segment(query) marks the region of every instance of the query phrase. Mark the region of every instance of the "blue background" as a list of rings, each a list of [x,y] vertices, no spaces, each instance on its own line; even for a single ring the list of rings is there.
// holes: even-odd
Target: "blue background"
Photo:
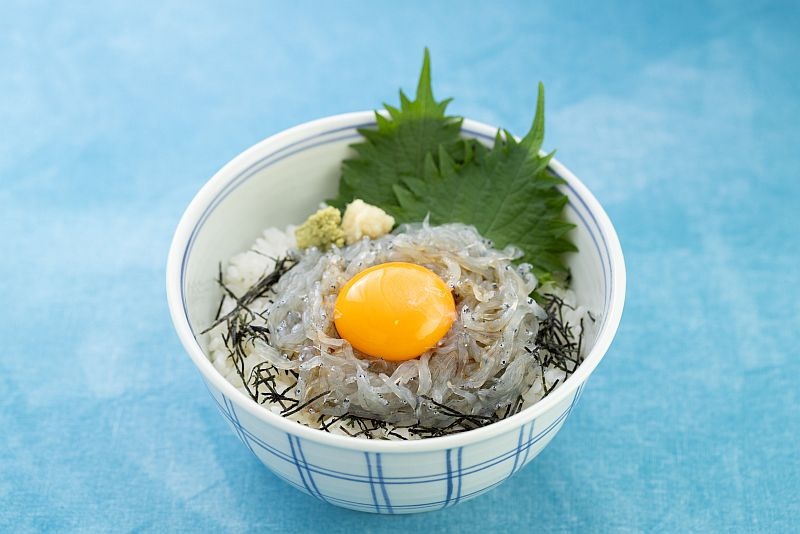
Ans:
[[[800,7],[798,3],[732,2],[611,3],[513,2],[493,5],[459,1],[438,3],[296,3],[291,6],[260,3],[132,2],[128,5],[4,2],[0,19],[0,339],[0,529],[280,530],[325,532],[487,529],[565,531],[781,531],[796,527],[800,511],[800,423],[797,344],[800,327],[798,210],[800,206]],[[495,491],[451,510],[419,516],[379,517],[328,507],[287,487],[259,465],[221,419],[171,327],[164,292],[164,268],[170,237],[185,206],[205,180],[237,153],[270,134],[313,118],[395,102],[397,87],[413,89],[425,44],[431,47],[436,95],[456,97],[450,111],[523,133],[532,117],[537,80],[547,86],[547,146],[581,177],[605,206],[619,232],[628,267],[628,299],[618,337],[559,436],[528,468]]]

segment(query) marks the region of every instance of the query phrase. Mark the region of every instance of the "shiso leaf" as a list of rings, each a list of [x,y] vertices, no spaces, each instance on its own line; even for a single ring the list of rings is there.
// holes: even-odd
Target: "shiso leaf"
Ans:
[[[462,118],[446,116],[446,109],[450,99],[437,102],[433,96],[429,53],[426,48],[415,100],[410,100],[401,89],[400,94],[400,109],[384,104],[389,116],[384,117],[376,111],[377,130],[360,129],[364,141],[352,145],[358,156],[343,162],[342,173],[337,197],[326,202],[342,210],[356,197],[370,204],[378,206],[394,217],[399,207],[393,188],[404,177],[422,176],[426,158],[431,153],[437,153],[440,145],[447,146],[461,144],[460,133]]]
[[[436,102],[432,90],[429,52],[426,48],[415,100],[411,100],[400,90],[400,108],[384,104],[388,117],[376,113],[377,130],[360,130],[365,140],[353,145],[358,157],[344,161],[337,197],[327,202],[341,210],[356,197],[377,206],[393,216],[398,224],[420,222],[428,215],[432,225],[456,222],[474,225],[479,232],[498,246],[515,245],[523,251],[522,261],[530,263],[541,282],[566,280],[569,274],[562,254],[577,250],[568,235],[575,226],[565,220],[563,211],[568,199],[557,187],[564,182],[547,169],[553,154],[540,155],[544,137],[544,86],[539,84],[535,116],[530,129],[518,143],[508,131],[498,130],[493,148],[489,149],[475,140],[459,137],[463,118],[445,115],[449,99]]]
[[[548,165],[554,153],[541,155],[539,151],[544,139],[544,88],[540,83],[535,118],[530,130],[518,143],[507,130],[498,137],[492,149],[475,155],[462,164],[457,163],[442,145],[439,150],[437,161],[430,155],[425,159],[423,178],[403,178],[394,189],[400,208],[398,222],[422,221],[427,214],[432,225],[456,222],[474,225],[479,232],[501,248],[511,244],[521,248],[524,255],[521,261],[530,263],[539,278],[545,280],[566,277],[567,269],[562,257],[563,253],[577,250],[567,235],[574,226],[563,219],[563,208],[569,199],[556,187],[564,181],[548,171]]]

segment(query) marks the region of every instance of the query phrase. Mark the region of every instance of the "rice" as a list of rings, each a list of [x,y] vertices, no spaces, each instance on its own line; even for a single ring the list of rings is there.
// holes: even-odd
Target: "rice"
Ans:
[[[353,435],[353,420],[359,423],[355,435],[404,439],[424,436],[420,429],[431,429],[429,436],[444,430],[464,430],[494,421],[532,404],[563,383],[571,369],[549,359],[536,342],[541,322],[549,315],[530,295],[538,284],[529,265],[512,263],[522,255],[514,246],[498,251],[471,226],[450,224],[435,227],[424,224],[400,227],[395,233],[323,252],[313,248],[301,253],[295,249],[291,230],[267,229],[248,251],[232,257],[224,273],[224,284],[234,295],[241,296],[276,267],[276,258],[292,256],[298,261],[268,292],[248,305],[243,321],[255,334],[232,351],[230,322],[211,330],[208,347],[211,361],[227,380],[270,410],[312,427]],[[340,288],[353,276],[367,267],[388,262],[410,262],[429,268],[446,282],[455,297],[457,318],[443,339],[419,358],[394,363],[362,354],[335,333],[333,307]],[[563,322],[582,326],[588,310],[576,306],[572,292],[560,290],[557,297],[565,302]],[[237,308],[234,298],[223,298],[222,316]],[[372,432],[363,431],[364,420],[372,422]],[[584,333],[581,326],[571,332],[578,337]],[[291,403],[284,402],[287,393],[295,400]],[[583,356],[576,354],[575,367]]]

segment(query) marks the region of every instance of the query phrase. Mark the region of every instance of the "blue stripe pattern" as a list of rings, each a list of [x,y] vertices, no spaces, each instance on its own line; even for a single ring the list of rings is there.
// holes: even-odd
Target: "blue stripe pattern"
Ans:
[[[451,456],[452,450],[448,449],[446,452],[446,471],[447,475],[446,486],[446,495],[443,507],[447,507],[450,503],[453,487],[452,473],[451,462]]]
[[[375,455],[377,471],[380,486],[381,490],[387,510],[388,514],[394,514],[391,502],[389,498],[388,492],[383,474],[382,461],[381,457],[381,453],[376,453]]]
[[[303,467],[300,464],[298,460],[292,436],[287,434],[289,442],[292,457],[292,461],[299,475],[306,493],[313,496],[317,496],[311,489],[306,479]]]
[[[301,440],[295,436],[287,435],[290,440],[294,439],[299,456],[310,484],[313,489],[313,494],[325,503],[327,501],[318,488],[315,480],[307,462],[303,450]]]
[[[446,472],[440,475],[429,475],[413,477],[384,477],[381,453],[364,453],[368,472],[365,477],[321,468],[307,462],[302,451],[302,439],[287,434],[291,455],[286,454],[271,446],[253,434],[241,425],[231,401],[222,395],[222,405],[209,388],[209,392],[220,412],[230,423],[239,437],[257,457],[253,445],[293,465],[297,471],[301,481],[301,485],[275,472],[280,479],[299,490],[326,502],[379,513],[393,513],[397,510],[419,511],[436,509],[457,504],[463,500],[470,499],[494,488],[520,469],[527,461],[518,462],[520,455],[527,452],[537,443],[549,435],[570,413],[574,407],[583,386],[581,385],[568,408],[544,429],[514,449],[492,459],[478,463],[466,469],[463,468],[463,447],[445,450]],[[423,484],[445,480],[447,487],[445,499],[415,504],[392,504],[387,485]],[[313,473],[337,479],[369,484],[372,503],[349,500],[322,494],[313,477]],[[515,458],[514,470],[506,477],[485,488],[464,494],[462,489],[464,475],[475,474],[490,468],[513,457]],[[533,423],[527,433],[532,435]],[[455,467],[453,467],[453,455],[455,451]]]
[[[462,469],[463,451],[463,447],[459,447],[457,450],[457,464],[456,477],[457,483],[456,496],[453,505],[455,505],[459,503],[462,497],[462,490],[463,476]]]
[[[524,452],[524,456],[522,461],[520,465],[520,469],[526,464],[530,453],[531,447],[527,447]],[[535,421],[532,421],[530,424],[527,441],[527,443],[530,443],[532,439],[535,425]]]
[[[240,422],[233,403],[228,398],[223,395],[223,399],[226,404],[228,412],[228,416],[235,429],[236,432],[240,439],[255,456],[255,453],[244,431],[244,428]]]
[[[549,425],[530,440],[513,449],[491,459],[483,461],[462,470],[462,476],[471,475],[483,471],[508,460],[519,454],[523,453],[548,434],[556,426],[566,418],[574,404],[574,398],[572,405]],[[269,445],[247,429],[243,427],[223,408],[212,393],[212,398],[216,403],[222,414],[235,428],[237,433],[247,437],[250,443],[280,459],[293,465],[298,461],[291,456]],[[305,468],[310,472],[340,480],[370,483],[370,477],[347,472],[342,472],[325,467],[307,463]],[[405,476],[383,477],[383,483],[393,485],[416,484],[443,481],[448,479],[447,472],[439,474],[416,476]]]
[[[370,489],[374,506],[377,513],[380,513],[380,506],[375,489],[375,486],[372,474],[372,469],[371,465],[370,456],[368,452],[364,452],[368,473],[368,477]]]
[[[446,497],[442,507],[443,508],[457,504],[462,499],[463,472],[462,468],[463,446],[456,449],[449,449],[446,451],[445,458],[447,478],[446,485]],[[452,458],[454,450],[456,455],[456,465],[455,470],[452,466]]]
[[[330,496],[326,497],[330,504],[340,505],[367,512],[376,512],[376,506],[372,503],[368,503]],[[393,509],[406,510],[416,512],[430,511],[440,509],[443,502],[442,500],[423,503],[405,504],[397,504],[393,505]],[[503,483],[506,479],[501,479],[491,485],[463,495],[461,500],[468,500],[478,496],[491,490]],[[277,475],[280,479],[301,492],[305,492],[304,488],[293,481],[279,475]]]
[[[372,502],[375,512],[380,513],[385,512],[392,515],[394,512],[393,506],[389,497],[386,481],[383,475],[382,459],[380,453],[375,453],[374,458],[375,468],[373,476],[373,463],[370,457],[370,453],[365,452],[364,455],[366,462],[368,477],[368,481],[372,498]],[[382,497],[383,502],[379,501]],[[380,492],[376,491],[380,488]]]
[[[517,446],[514,456],[514,462],[511,469],[511,475],[516,471],[519,461],[519,457],[522,450],[523,438],[525,431],[525,424],[520,428],[519,432]],[[531,422],[531,428],[535,422]]]
[[[552,422],[544,431],[539,433],[536,437],[532,437],[535,421],[531,423],[529,434],[528,444],[525,449],[524,457],[517,470],[518,471],[524,467],[527,464],[530,452],[534,445],[547,435],[549,435],[550,431],[561,423],[570,415],[576,404],[584,384],[581,384],[577,390],[567,410]]]

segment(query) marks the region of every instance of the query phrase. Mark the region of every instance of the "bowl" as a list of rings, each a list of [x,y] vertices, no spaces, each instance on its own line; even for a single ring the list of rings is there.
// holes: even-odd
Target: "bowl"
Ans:
[[[308,122],[265,139],[230,161],[201,188],[186,210],[176,230],[168,256],[166,288],[170,312],[178,336],[206,384],[212,400],[245,447],[285,483],[330,504],[367,512],[392,514],[430,511],[452,506],[493,489],[524,467],[551,441],[575,407],[585,383],[610,346],[622,314],[626,280],[621,246],[608,216],[588,189],[565,167],[553,159],[550,169],[566,181],[563,190],[569,197],[566,215],[577,226],[573,235],[580,252],[569,257],[576,297],[599,316],[599,326],[589,354],[574,374],[543,400],[511,417],[485,427],[453,435],[412,441],[371,440],[331,434],[299,424],[266,410],[225,380],[204,354],[205,339],[198,334],[211,322],[221,293],[214,281],[219,263],[250,246],[266,226],[283,227],[301,222],[337,190],[342,160],[355,154],[349,146],[360,138],[357,129],[376,126],[374,112],[354,112]],[[466,119],[461,134],[491,144],[498,128]]]

